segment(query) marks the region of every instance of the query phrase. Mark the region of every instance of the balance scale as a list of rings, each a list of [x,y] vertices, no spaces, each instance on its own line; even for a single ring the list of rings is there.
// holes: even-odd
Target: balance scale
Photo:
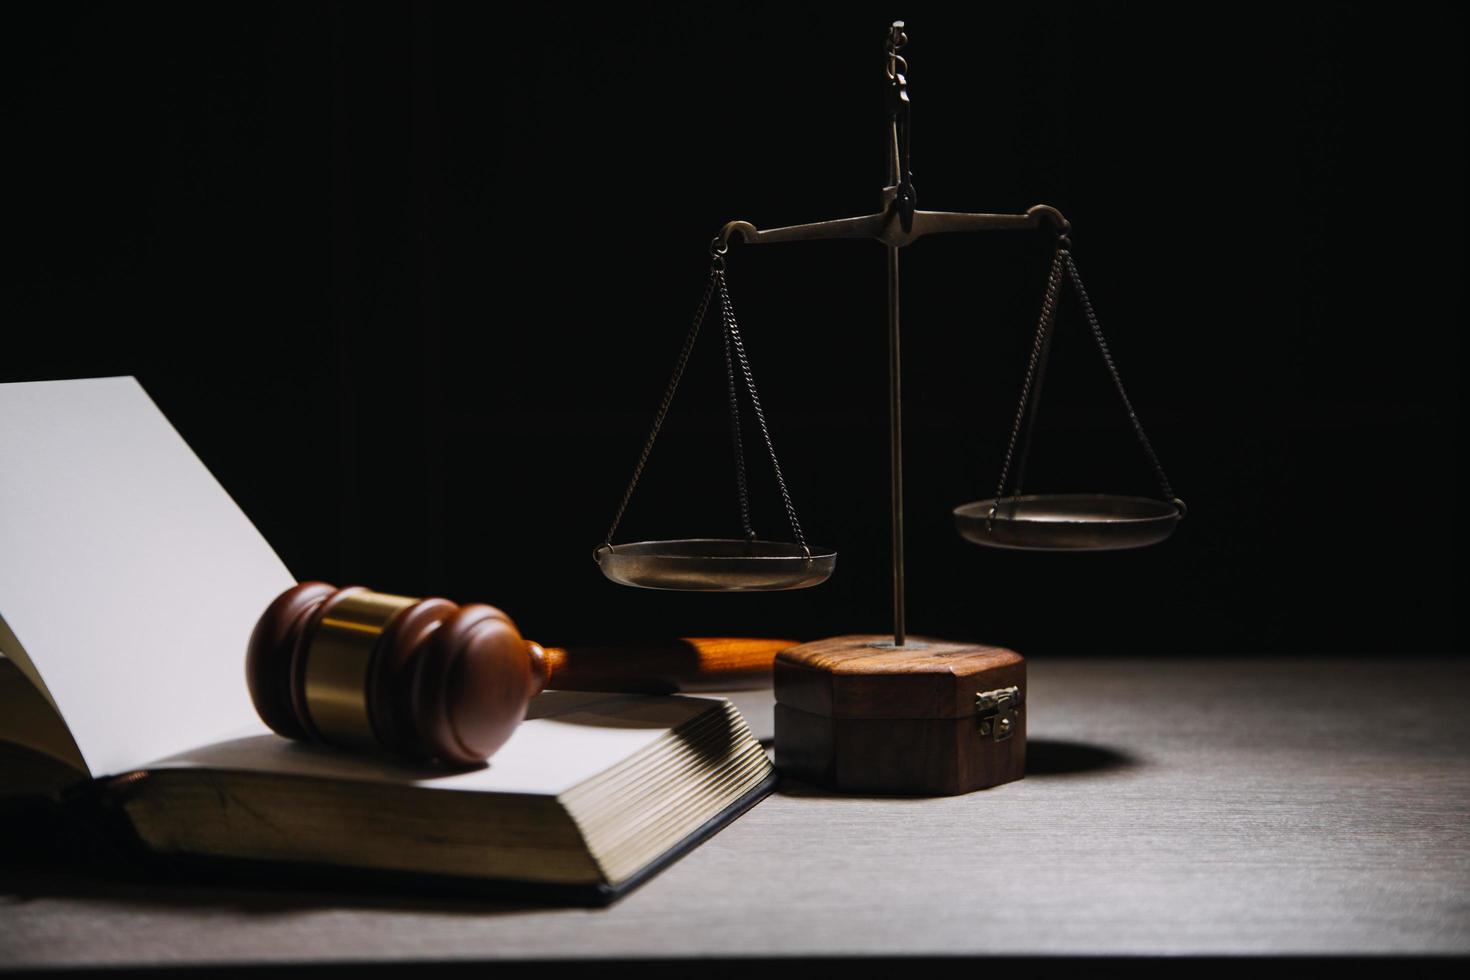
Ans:
[[[955,528],[966,540],[987,547],[1036,551],[1097,551],[1140,547],[1166,540],[1185,514],[1131,404],[1072,255],[1068,220],[1054,206],[1036,205],[1019,215],[918,210],[910,165],[910,104],[903,47],[907,41],[903,21],[891,25],[886,40],[886,74],[889,86],[888,181],[877,213],[763,230],[744,220],[729,221],[710,244],[710,275],[648,435],[607,532],[593,555],[605,577],[619,584],[650,589],[739,592],[801,589],[824,583],[835,568],[836,551],[807,541],[785,483],[732,303],[726,273],[726,259],[733,243],[756,245],[835,239],[874,239],[887,253],[893,617],[893,638],[863,638],[860,645],[900,650],[925,645],[908,637],[905,618],[900,329],[900,250],[931,234],[1038,230],[1055,236],[1055,249],[1009,440],[993,497],[954,507]],[[743,538],[694,538],[614,543],[614,538],[676,393],[691,352],[712,304],[718,307],[722,331]],[[1064,283],[1069,283],[1159,485],[1159,498],[1097,494],[1024,494],[1022,488],[1059,297]],[[740,415],[742,392],[773,468],[793,540],[766,540],[757,535],[751,523]]]

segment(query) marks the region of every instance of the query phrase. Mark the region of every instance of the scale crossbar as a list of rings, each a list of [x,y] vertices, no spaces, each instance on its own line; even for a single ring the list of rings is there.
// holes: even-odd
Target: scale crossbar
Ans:
[[[878,213],[762,230],[745,220],[730,221],[723,226],[716,239],[724,246],[736,240],[749,244],[768,244],[788,242],[871,238],[894,248],[902,248],[929,234],[951,233],[1037,230],[1049,225],[1060,235],[1068,234],[1071,225],[1060,211],[1049,205],[1039,204],[1020,214],[915,211],[910,229],[905,230],[897,208],[892,206]],[[891,198],[895,188],[886,188],[885,197]]]

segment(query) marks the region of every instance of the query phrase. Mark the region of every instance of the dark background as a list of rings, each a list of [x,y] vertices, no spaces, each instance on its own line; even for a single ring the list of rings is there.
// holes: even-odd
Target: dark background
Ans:
[[[873,211],[884,176],[882,39],[892,17],[908,19],[919,205],[950,210],[1014,210],[1047,201],[1073,219],[1075,252],[1135,404],[1191,516],[1167,545],[1128,554],[1041,556],[977,550],[954,535],[950,508],[992,494],[1044,279],[1049,245],[1040,234],[926,239],[904,253],[910,629],[1011,645],[1025,652],[1400,652],[1463,650],[1458,426],[1463,282],[1464,31],[1451,5],[908,4],[555,7],[424,5],[38,5],[4,29],[6,201],[1,381],[135,373],[298,576],[499,603],[543,641],[737,631],[810,637],[889,626],[883,249],[868,241],[735,249],[730,284],[791,490],[811,538],[840,550],[838,572],[823,589],[763,596],[660,594],[607,584],[590,559],[623,488],[705,279],[709,237],[731,217],[769,226]],[[717,331],[704,336],[621,535],[623,540],[737,532]],[[1037,489],[1151,492],[1151,475],[1085,330],[1064,304],[1029,484]],[[751,451],[759,527],[784,537],[771,474]]]

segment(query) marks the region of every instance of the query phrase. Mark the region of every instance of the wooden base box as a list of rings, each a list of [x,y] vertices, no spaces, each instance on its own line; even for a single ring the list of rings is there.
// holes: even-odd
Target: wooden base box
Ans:
[[[838,791],[923,795],[954,795],[1021,779],[1025,768],[1025,661],[1020,655],[1007,649],[917,637],[895,649],[891,637],[858,635],[831,638],[794,647],[778,654],[774,668],[776,765],[784,774]]]

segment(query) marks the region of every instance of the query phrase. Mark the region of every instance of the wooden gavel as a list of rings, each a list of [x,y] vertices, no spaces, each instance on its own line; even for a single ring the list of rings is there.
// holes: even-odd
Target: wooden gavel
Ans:
[[[795,642],[777,639],[695,638],[639,645],[547,648],[523,639],[513,621],[501,610],[485,604],[458,605],[443,598],[418,599],[374,592],[361,587],[339,589],[322,582],[305,582],[277,596],[259,620],[247,645],[246,672],[251,699],[264,723],[284,737],[468,766],[485,761],[507,740],[524,717],[531,698],[545,688],[658,692],[701,687],[733,687],[770,676],[774,656]]]

